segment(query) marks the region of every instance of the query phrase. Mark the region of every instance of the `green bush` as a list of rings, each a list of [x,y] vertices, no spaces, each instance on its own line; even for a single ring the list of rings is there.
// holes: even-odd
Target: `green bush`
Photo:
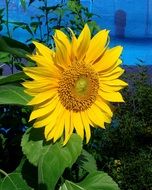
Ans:
[[[152,165],[151,161],[152,157],[152,149],[151,145],[152,133],[152,90],[151,79],[148,75],[148,68],[143,66],[138,66],[135,68],[131,67],[131,69],[126,69],[125,80],[129,82],[129,87],[124,90],[123,92],[125,99],[125,104],[117,105],[114,116],[112,124],[105,129],[107,130],[95,129],[93,132],[93,136],[92,141],[87,147],[90,152],[94,152],[96,158],[98,163],[98,167],[109,173],[113,178],[119,185],[122,190],[152,190]]]

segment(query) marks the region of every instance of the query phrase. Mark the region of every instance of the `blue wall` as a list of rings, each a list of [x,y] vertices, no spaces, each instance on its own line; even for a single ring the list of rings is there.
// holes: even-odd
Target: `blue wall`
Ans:
[[[118,30],[124,30],[124,33],[125,37],[132,37],[137,38],[152,37],[152,0],[81,0],[82,3],[90,9],[90,11],[98,15],[99,16],[94,16],[94,18],[101,27],[102,28],[107,28],[111,30],[111,35],[115,36],[116,35]],[[20,0],[11,0],[10,3],[9,10],[10,8],[10,19],[14,21],[27,21],[29,20],[31,15],[36,14],[37,10],[35,7],[39,4],[38,3],[34,4],[29,7],[27,11],[23,10],[20,4]],[[4,7],[5,6],[5,2],[4,0],[0,0],[0,7]],[[56,3],[61,1],[59,0],[53,0],[55,1],[49,0],[50,5]],[[27,4],[29,1],[27,0]],[[116,13],[121,13],[119,14]]]
[[[101,28],[105,28],[110,30],[110,35],[112,38],[111,42],[111,46],[118,45],[124,45],[124,52],[122,57],[125,64],[130,65],[138,63],[138,59],[140,59],[146,64],[152,64],[152,0],[81,0],[82,3],[89,8],[89,10],[99,16],[94,16],[94,18],[100,26]],[[23,9],[20,4],[20,0],[12,0],[9,7],[10,11],[9,18],[12,21],[19,21],[26,22],[30,21],[30,17],[34,14],[35,15],[37,11],[36,6],[39,6],[34,3],[25,11]],[[14,33],[13,37],[19,40],[24,42],[25,40],[29,38],[29,34],[21,29]],[[61,1],[62,0],[47,0],[51,5]],[[0,8],[2,8],[6,5],[4,0],[0,0]],[[3,34],[7,33],[4,29]]]
[[[139,38],[146,37],[152,37],[152,0],[93,0],[93,4],[92,2],[91,4],[92,0],[82,0],[83,5],[89,5],[90,3],[91,11],[94,13],[100,16],[100,18],[96,17],[95,16],[96,21],[100,24],[101,27],[109,28],[111,30],[111,34],[115,36],[116,29],[117,27],[115,21],[117,12],[120,10],[126,14],[126,18],[125,35],[127,37],[141,37]],[[119,14],[117,19],[118,19],[122,20],[123,14]],[[119,25],[124,24],[120,21]]]

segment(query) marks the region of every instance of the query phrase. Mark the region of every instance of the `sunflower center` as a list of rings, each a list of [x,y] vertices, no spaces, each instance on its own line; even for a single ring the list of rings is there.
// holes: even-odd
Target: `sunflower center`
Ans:
[[[74,64],[66,69],[62,74],[59,84],[58,92],[60,100],[63,106],[68,110],[76,112],[83,111],[89,108],[93,104],[96,99],[98,92],[99,86],[99,82],[97,73],[90,67],[85,65],[86,64]]]
[[[88,87],[88,83],[87,78],[80,78],[76,81],[75,86],[75,91],[80,95],[84,95],[86,92]]]

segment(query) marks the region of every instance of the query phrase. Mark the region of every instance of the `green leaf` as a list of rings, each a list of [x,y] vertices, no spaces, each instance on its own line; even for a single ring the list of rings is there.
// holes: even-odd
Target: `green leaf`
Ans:
[[[96,161],[92,155],[85,150],[83,149],[82,153],[80,157],[82,163],[81,167],[85,170],[90,173],[97,171],[97,168]]]
[[[42,128],[38,129],[30,128],[24,133],[21,143],[22,149],[23,152],[26,156],[29,162],[36,166],[38,165],[38,162],[40,157],[42,153],[42,150],[46,148],[46,146],[43,146],[43,141],[44,137],[43,135],[44,133]]]
[[[31,96],[27,95],[24,91],[24,88],[19,86],[14,85],[10,85],[11,84],[7,85],[4,85],[0,86],[0,104],[10,104],[23,105],[27,105],[27,103],[31,100]],[[2,80],[5,78],[0,79]]]
[[[74,164],[81,152],[82,148],[82,141],[80,137],[78,136],[79,135],[73,134],[70,139],[68,143],[64,146],[59,142],[56,143],[51,146],[47,146],[49,147],[43,151],[42,152],[38,166],[39,180],[39,185],[41,186],[45,185],[47,190],[48,189],[52,190],[54,189],[57,182],[63,173],[65,169],[65,168],[70,167]]]
[[[42,22],[31,22],[30,25],[32,28],[34,32],[34,34],[35,34],[39,26],[42,25]]]
[[[32,190],[26,183],[23,179],[20,173],[15,172],[13,173],[7,174],[2,180],[0,184],[0,190]]]
[[[0,63],[8,63],[10,60],[10,56],[9,58],[10,54],[6,52],[0,52]]]
[[[31,34],[32,36],[33,34],[28,24],[24,22],[8,22],[15,25],[17,25],[12,29],[14,30],[18,28],[21,28],[25,30]]]
[[[83,181],[79,183],[79,185],[88,190],[93,190],[95,189],[98,190],[96,189],[103,190],[101,189],[106,190],[119,190],[118,186],[108,174],[104,172],[98,171],[88,175]]]
[[[26,45],[16,40],[14,40],[10,38],[3,36],[1,37],[0,38],[0,51],[4,51],[5,52],[10,53],[19,57],[28,58],[27,55],[27,54],[31,54],[32,52],[32,50]]]
[[[28,79],[28,78],[23,72],[19,72],[8,76],[3,77],[5,76],[0,77],[0,85],[6,84],[9,83],[20,82],[26,79]]]
[[[100,171],[98,171],[88,175],[82,182],[78,183],[74,183],[70,181],[68,181],[66,180],[64,184],[61,186],[59,190],[120,190],[118,186],[109,175],[105,173]]]

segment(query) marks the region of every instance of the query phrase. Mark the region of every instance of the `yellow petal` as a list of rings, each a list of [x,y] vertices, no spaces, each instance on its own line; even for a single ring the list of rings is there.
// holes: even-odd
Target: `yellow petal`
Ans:
[[[54,136],[51,135],[51,138],[54,138],[54,142],[59,138],[60,138],[63,133],[64,125],[64,111],[63,107],[60,107],[60,112],[59,112],[55,114],[53,112],[54,118],[53,117],[51,121],[50,119],[50,123],[46,126],[45,131],[45,136],[47,140],[50,140],[50,133],[53,133],[51,132],[55,130],[56,131],[55,133],[53,132]]]
[[[53,142],[55,142],[62,136],[64,129],[64,115],[62,112],[62,114],[58,119],[58,121],[55,126],[56,130],[56,134],[55,132],[54,136]]]
[[[123,49],[121,46],[117,46],[111,49],[107,50],[106,51],[103,55],[101,59],[96,63],[93,65],[94,69],[98,72],[103,72],[104,70],[104,72],[116,66],[114,65],[116,64],[118,59],[120,56]]]
[[[90,109],[89,107],[88,111],[87,109],[86,112],[89,118],[92,122],[95,127],[96,125],[102,128],[104,128],[104,121],[101,113],[101,111],[99,115],[95,112],[94,111],[93,107],[94,108],[93,104]]]
[[[78,41],[73,31],[69,28],[70,31],[72,36],[71,47],[71,61],[74,62],[76,58],[77,52],[78,43],[76,42]]]
[[[100,86],[100,90],[106,92],[111,92],[109,93],[113,92],[116,92],[124,88],[124,86],[112,86],[105,84],[102,83]]]
[[[77,57],[80,62],[84,57],[85,56],[87,51],[89,47],[91,36],[90,30],[87,24],[86,23],[83,29],[78,38],[78,42],[77,53]]]
[[[83,124],[86,135],[86,143],[88,143],[90,139],[91,135],[90,127],[89,122],[89,120],[87,114],[84,112],[79,113],[81,114],[81,117]]]
[[[107,42],[109,31],[105,30],[102,30],[98,32],[91,40],[89,48],[86,54],[85,62],[88,63],[92,63],[98,59],[103,53],[105,50],[107,43]]]
[[[56,96],[49,102],[51,103],[47,106],[39,109],[37,109],[33,111],[32,112],[30,116],[30,117],[29,121],[34,120],[32,119],[38,118],[52,112],[55,108],[59,100],[60,99]]]
[[[101,110],[105,112],[111,117],[113,116],[112,110],[111,109],[109,105],[108,106],[108,102],[105,101],[100,98],[97,98],[95,102],[96,106],[98,106]]]
[[[70,59],[67,48],[66,47],[64,43],[59,39],[55,37],[54,36],[54,40],[56,45],[56,51],[55,58],[56,64],[64,68],[65,68],[69,65],[71,64]]]
[[[101,82],[103,83],[100,85],[105,84],[111,86],[123,86],[124,87],[129,85],[125,82],[119,79],[114,79],[116,80],[111,80],[107,81],[109,80],[105,81],[107,80]]]
[[[94,113],[95,114],[103,121],[107,123],[110,123],[111,121],[111,117],[101,109],[100,110],[100,106],[99,108],[96,104],[93,104],[91,107],[91,108]]]
[[[52,57],[47,57],[40,55],[27,55],[29,58],[35,62],[36,62],[37,65],[41,67],[45,67],[54,68],[54,62]]]
[[[113,71],[109,73],[109,76],[108,74],[104,75],[100,75],[99,77],[100,81],[110,81],[118,78],[124,73],[124,69],[122,69],[119,67],[117,67],[117,68],[113,70]]]
[[[109,92],[104,92],[100,90],[99,89],[99,94],[101,97],[102,98],[111,102],[124,102],[124,101],[121,94],[118,92],[111,92],[107,93]]]
[[[48,115],[45,115],[37,119],[36,120],[33,126],[36,128],[38,128],[42,126],[46,126],[50,123],[51,125],[56,123],[56,121],[59,115],[63,109],[62,109],[63,107],[60,102],[58,102],[55,108],[52,112],[47,114]]]
[[[37,53],[44,56],[45,57],[50,57],[54,55],[54,51],[50,49],[46,46],[41,43],[34,41],[33,40],[33,44],[37,47],[36,48]]]
[[[43,80],[39,81],[27,81],[22,83],[23,86],[27,88],[36,92],[40,92],[47,91],[51,89],[53,88],[51,87],[57,88],[58,86],[58,80],[54,79],[51,81],[48,80],[42,81]]]
[[[54,127],[49,133],[46,139],[48,141],[53,139],[56,132],[56,128]]]
[[[62,31],[58,30],[55,31],[55,36],[59,39],[61,39],[64,45],[65,46],[68,53],[68,56],[71,57],[71,45],[69,40],[67,36],[68,35],[65,35]]]
[[[68,111],[68,109],[65,113],[65,138],[63,144],[64,145],[67,143],[71,136],[74,129],[74,126],[72,120],[71,112]]]
[[[74,126],[78,135],[83,139],[84,139],[84,127],[82,121],[81,116],[79,112],[78,113],[72,112],[72,117]]]
[[[51,139],[48,139],[48,136],[50,132],[51,132],[54,127],[56,123],[56,120],[51,121],[49,124],[48,123],[45,127],[44,133],[45,137],[45,138],[47,141]],[[37,128],[39,127],[34,127]]]
[[[47,79],[49,80],[53,78],[59,78],[60,76],[60,75],[57,69],[56,68],[54,69],[53,67],[52,71],[50,68],[36,67],[24,67],[23,70],[25,73],[27,75],[32,78],[36,80],[47,80]]]
[[[54,97],[57,93],[57,91],[53,90],[54,91],[50,90],[48,91],[47,91],[40,93],[33,98],[28,104],[29,105],[41,104],[42,102],[46,102],[45,101],[50,99]]]

